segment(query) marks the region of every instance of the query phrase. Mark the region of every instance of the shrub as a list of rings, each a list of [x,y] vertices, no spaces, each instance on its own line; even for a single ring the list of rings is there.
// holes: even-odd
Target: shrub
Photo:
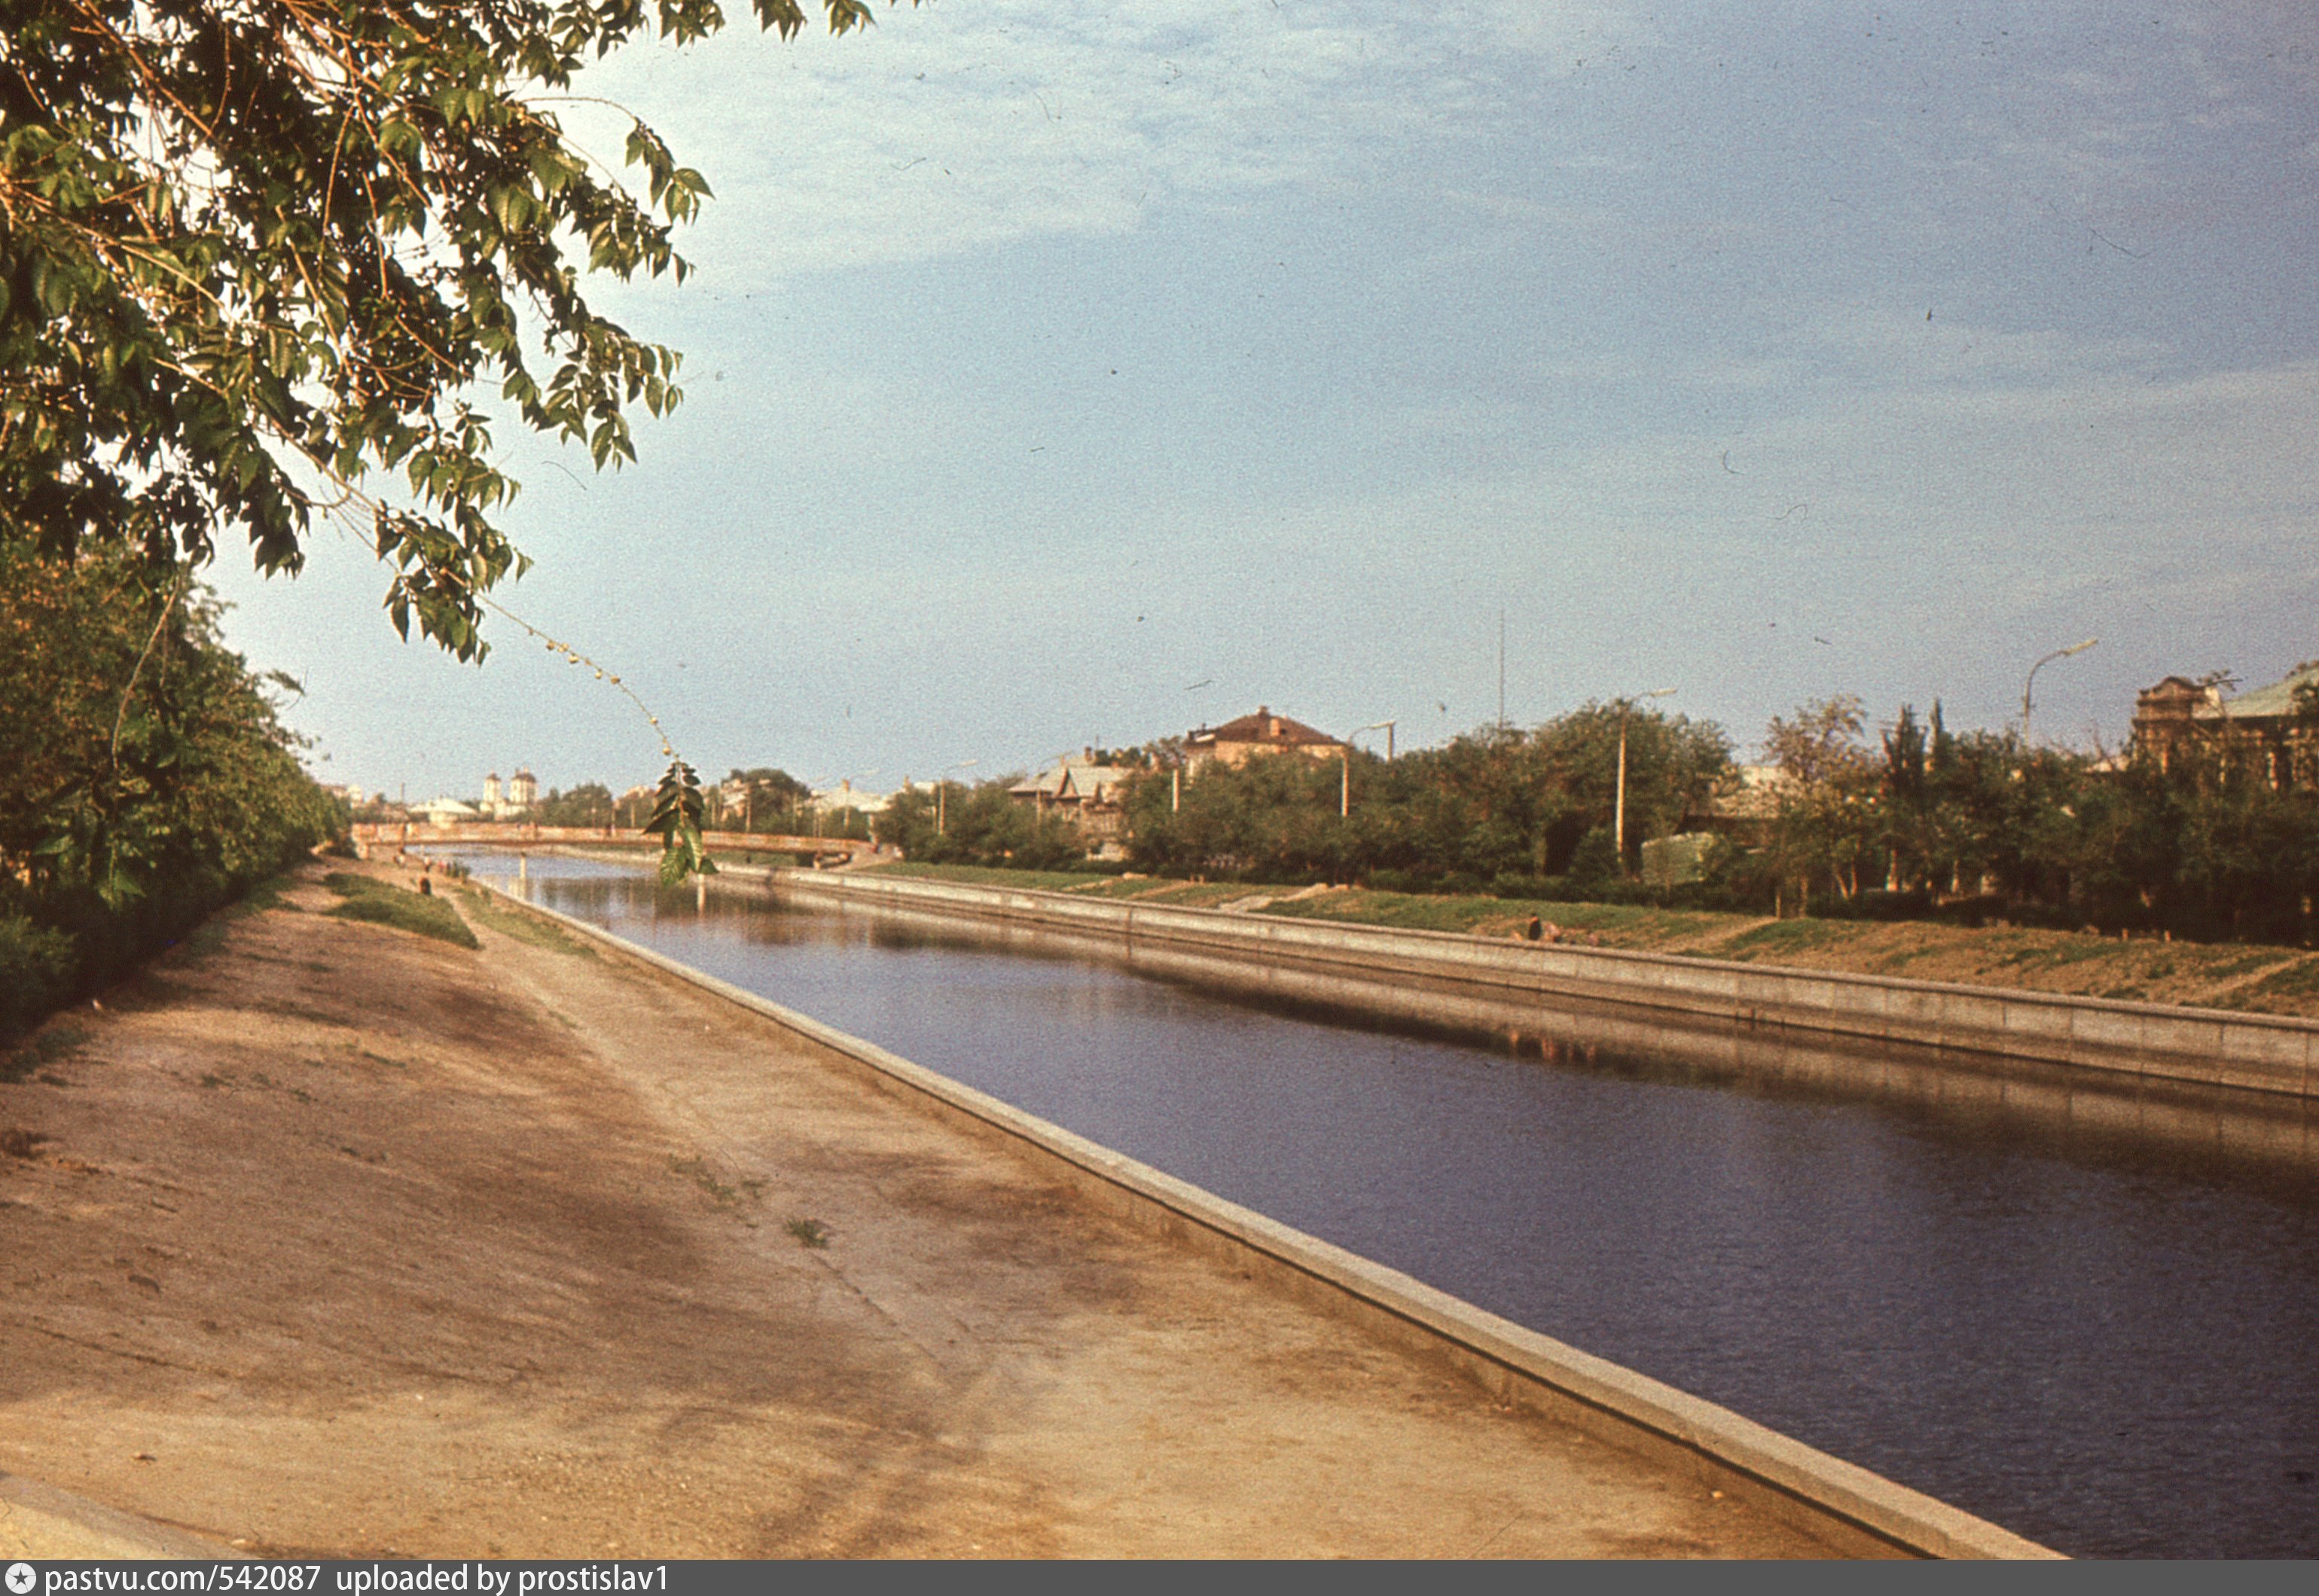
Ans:
[[[0,1032],[20,1028],[135,965],[343,827],[344,812],[302,770],[260,679],[216,636],[216,604],[176,567],[118,552],[48,556],[0,535],[0,701],[17,712],[0,716]]]
[[[17,1035],[68,994],[75,964],[71,940],[61,933],[41,928],[22,915],[0,914],[0,1041]]]
[[[1619,879],[1620,872],[1616,843],[1610,828],[1597,827],[1587,832],[1580,841],[1573,855],[1567,874],[1572,882],[1591,893]]]
[[[1491,882],[1491,891],[1495,897],[1511,899],[1543,899],[1552,897],[1557,879],[1537,875],[1513,872],[1500,872]]]

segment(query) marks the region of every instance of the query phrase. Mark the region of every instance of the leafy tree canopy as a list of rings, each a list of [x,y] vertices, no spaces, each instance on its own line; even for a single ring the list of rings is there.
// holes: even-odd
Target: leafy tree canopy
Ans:
[[[387,610],[465,660],[483,656],[479,597],[522,562],[497,521],[518,486],[492,464],[490,420],[474,401],[489,382],[526,427],[586,445],[600,467],[633,456],[628,415],[673,406],[678,357],[593,312],[580,291],[582,270],[683,275],[671,237],[709,191],[641,122],[626,140],[644,193],[636,196],[565,140],[554,109],[586,62],[642,33],[683,44],[723,25],[707,0],[0,0],[0,493],[9,537],[62,554],[89,543],[134,547],[154,564],[208,561],[222,528],[248,538],[262,570],[295,573],[317,514],[353,513],[393,571]],[[751,0],[761,24],[793,37],[811,0]],[[821,0],[832,31],[869,23],[866,0]]]
[[[295,741],[276,720],[275,693],[296,690],[288,678],[255,674],[216,637],[217,607],[195,586],[151,594],[145,563],[129,550],[93,551],[71,562],[41,559],[26,546],[0,539],[0,1039],[173,938],[338,827],[342,814],[298,765]]]
[[[754,767],[745,770],[732,768],[722,785],[728,806],[743,795],[753,811],[769,814],[783,809],[792,808],[813,797],[809,785],[780,768]]]

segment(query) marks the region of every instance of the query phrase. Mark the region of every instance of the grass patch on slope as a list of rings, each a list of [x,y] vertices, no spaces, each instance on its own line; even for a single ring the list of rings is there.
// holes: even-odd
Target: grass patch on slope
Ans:
[[[2209,1006],[2248,1012],[2307,1015],[2314,1002],[2319,1002],[2319,960],[2305,957],[2211,1001]]]
[[[1641,949],[1753,923],[1747,916],[1627,905],[1397,893],[1357,888],[1271,905],[1261,912],[1267,915],[1456,933],[1500,933],[1534,915],[1566,933],[1597,933],[1607,946]]]
[[[324,878],[323,885],[344,900],[329,913],[337,917],[387,925],[473,950],[481,946],[474,934],[450,903],[441,896],[423,895],[368,877],[347,872],[333,872]]]
[[[1279,894],[1260,915],[1502,937],[1519,933],[1533,914],[1568,936],[1596,937],[1604,948],[1656,951],[1794,969],[1889,975],[1965,985],[2034,990],[2319,1018],[2319,958],[2296,948],[2132,940],[2036,928],[1815,918],[1775,920],[1733,913],[1638,906],[1390,892],[1359,888],[1289,899],[1295,887],[1119,877],[982,867],[893,864],[878,868],[895,874],[1193,906],[1211,906],[1241,897]]]
[[[6,1053],[0,1053],[0,1083],[15,1083],[28,1078],[49,1065],[71,1058],[87,1038],[85,1028],[68,1023],[53,1023]]]
[[[870,867],[848,874],[879,874],[976,885],[1033,889],[1058,890],[1087,885],[1095,878],[1087,872],[1024,870],[998,867],[898,861]]]
[[[468,916],[480,924],[527,944],[580,958],[595,958],[595,949],[556,924],[501,904],[477,888],[460,888]]]

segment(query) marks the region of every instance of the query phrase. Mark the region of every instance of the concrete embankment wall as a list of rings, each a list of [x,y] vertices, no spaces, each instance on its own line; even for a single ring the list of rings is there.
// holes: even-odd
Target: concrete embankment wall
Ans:
[[[1375,985],[1461,988],[1502,1007],[1509,999],[1544,1007],[1571,1000],[1664,1011],[1695,1017],[2092,1069],[2116,1076],[2235,1088],[2299,1098],[2319,1097],[2319,1022],[1716,960],[1090,898],[1068,894],[835,872],[769,871],[771,891],[905,911],[1016,923],[1113,940],[1132,962],[1147,951],[1172,949],[1247,963],[1322,970]]]
[[[1988,1521],[1790,1438],[1736,1413],[1504,1320],[1405,1276],[1248,1210],[861,1040],[589,924],[501,892],[507,902],[771,1020],[870,1084],[1036,1159],[1085,1198],[1123,1220],[1274,1279],[1304,1303],[1364,1324],[1423,1356],[1441,1358],[1479,1382],[1501,1402],[1521,1406],[1664,1462],[1679,1473],[1756,1502],[1850,1554],[1954,1558],[2051,1558],[2058,1554]]]

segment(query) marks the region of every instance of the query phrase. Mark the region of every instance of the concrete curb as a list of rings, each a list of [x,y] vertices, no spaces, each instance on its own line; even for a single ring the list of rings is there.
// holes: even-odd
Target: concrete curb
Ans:
[[[210,1561],[243,1558],[246,1554],[200,1537],[18,1476],[0,1474],[0,1559],[44,1560],[107,1559]]]
[[[1248,1210],[862,1041],[586,923],[478,882],[496,897],[676,978],[754,1012],[912,1095],[1046,1156],[1116,1211],[1151,1222],[1164,1233],[1276,1265],[1333,1307],[1400,1332],[1403,1339],[1449,1357],[1504,1400],[1516,1400],[1623,1443],[1676,1456],[1719,1483],[1739,1485],[1758,1502],[1804,1510],[1798,1521],[1825,1532],[1832,1524],[1863,1533],[1871,1545],[1925,1557],[2039,1559],[2061,1555],[1972,1514],[1790,1438],[1736,1413],[1500,1318],[1402,1274]]]
[[[1458,933],[1088,898],[1041,890],[823,872],[765,871],[768,888],[902,910],[1030,924],[1140,945],[1167,944],[1388,982],[1416,977],[1531,1000],[1583,999],[1734,1022],[2081,1068],[2113,1075],[2319,1099],[2319,1021],[1629,951],[1511,942]]]

